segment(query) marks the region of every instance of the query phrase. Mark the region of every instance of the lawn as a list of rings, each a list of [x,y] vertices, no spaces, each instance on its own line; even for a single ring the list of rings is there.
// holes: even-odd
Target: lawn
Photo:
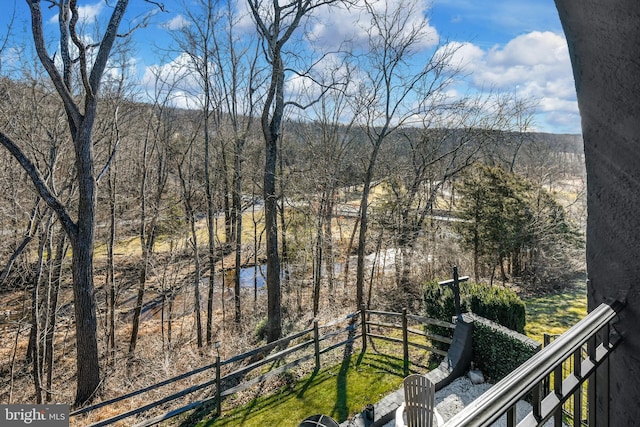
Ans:
[[[531,338],[543,343],[543,333],[554,334],[561,334],[580,320],[587,315],[587,303],[586,286],[583,284],[565,290],[560,292],[527,298],[525,299],[527,320],[525,328],[525,333]]]
[[[390,392],[399,388],[404,377],[402,360],[396,357],[369,352],[362,354],[355,354],[345,359],[343,363],[306,376],[289,387],[274,394],[262,396],[259,390],[255,392],[254,398],[247,404],[237,408],[223,411],[223,417],[200,422],[197,426],[218,427],[227,426],[260,427],[264,426],[295,427],[305,418],[311,415],[320,413],[328,415],[341,422],[358,413],[369,403],[375,403]]]
[[[272,425],[282,427],[295,427],[307,416],[320,413],[329,415],[341,422],[358,413],[369,403],[374,403],[401,386],[404,377],[402,357],[377,353],[373,348],[363,354],[357,353],[349,357],[342,363],[316,372],[299,379],[274,394],[263,393],[261,389],[255,390],[247,403],[235,408],[223,408],[222,418],[203,419],[197,425],[201,427],[228,427],[232,426],[253,427]],[[525,329],[526,335],[542,343],[544,333],[560,334],[583,318],[587,314],[586,286],[577,286],[561,292],[526,298],[527,322]],[[393,346],[386,343],[378,343],[376,349],[391,354],[395,353]],[[418,366],[419,370],[426,367]]]

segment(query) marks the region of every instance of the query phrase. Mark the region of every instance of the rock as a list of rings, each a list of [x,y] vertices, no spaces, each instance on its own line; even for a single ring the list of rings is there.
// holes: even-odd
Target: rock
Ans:
[[[478,385],[476,384],[481,384],[485,382],[485,380],[484,376],[480,370],[471,370],[468,372],[468,376],[472,383]]]

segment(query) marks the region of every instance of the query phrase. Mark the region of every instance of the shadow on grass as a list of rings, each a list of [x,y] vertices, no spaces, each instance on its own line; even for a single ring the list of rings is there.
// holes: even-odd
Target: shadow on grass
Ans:
[[[297,425],[297,421],[315,413],[322,413],[331,416],[339,422],[347,420],[350,416],[364,408],[366,404],[376,401],[382,396],[395,390],[399,385],[403,377],[402,360],[391,355],[359,353],[352,348],[343,348],[343,358],[337,364],[318,371],[311,372],[304,378],[277,391],[260,388],[252,393],[243,405],[223,412],[223,417],[213,417],[206,420],[202,419],[200,426],[226,427],[231,426],[260,426],[267,425],[290,426]]]
[[[563,332],[583,318],[587,312],[587,302],[586,287],[583,285],[560,292],[539,296],[530,297],[525,299],[527,318],[527,324],[525,329],[528,335],[533,338],[542,341],[542,333],[558,334]]]
[[[351,354],[345,359],[343,359],[338,375],[336,383],[336,400],[335,405],[330,415],[341,420],[347,418],[349,414],[349,410],[347,402],[347,376],[351,360]]]
[[[336,398],[335,405],[332,411],[331,416],[340,420],[344,420],[348,417],[349,413],[347,389],[348,384],[347,377],[348,371],[351,364],[351,358],[353,354],[353,339],[355,335],[355,329],[351,328],[348,336],[350,340],[345,346],[342,361],[336,383]],[[361,362],[363,355],[361,352],[357,365]]]
[[[375,369],[376,372],[383,374],[393,375],[398,376],[402,378],[404,377],[403,372],[404,367],[403,360],[395,357],[389,356],[386,355],[387,359],[384,363],[380,360],[376,360],[374,359],[370,362],[368,364],[369,367]]]
[[[303,397],[304,395],[307,391],[312,385],[317,376],[319,371],[318,369],[314,369],[312,373],[301,388],[299,392],[297,393],[296,397],[299,398]]]

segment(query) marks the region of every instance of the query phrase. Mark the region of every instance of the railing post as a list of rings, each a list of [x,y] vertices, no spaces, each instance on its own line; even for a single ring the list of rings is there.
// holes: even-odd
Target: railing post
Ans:
[[[548,375],[543,381],[543,391],[545,395],[549,393],[551,389],[551,383],[550,378]],[[543,335],[543,348],[546,348],[551,342],[551,337],[546,331]]]
[[[405,377],[409,375],[409,355],[408,334],[408,330],[407,309],[403,307],[402,314],[402,318],[403,340],[403,352],[404,358],[403,362],[404,374]]]
[[[561,363],[554,369],[554,392],[558,399],[562,399],[563,393],[562,394],[563,371],[563,363]],[[563,406],[559,405],[554,414],[554,427],[562,427]]]
[[[508,410],[506,414],[507,420],[507,427],[516,427],[517,423],[517,416],[516,405],[512,405]]]
[[[313,327],[314,335],[314,340],[315,362],[316,365],[314,370],[319,371],[321,366],[320,361],[320,356],[319,335],[319,331],[318,322],[316,319],[314,322],[314,329]]]
[[[532,389],[532,413],[536,421],[539,422],[542,418],[542,384],[537,382]]]
[[[361,312],[361,316],[362,336],[362,352],[365,352],[367,348],[367,338],[366,311],[365,306],[363,303],[360,308]]]
[[[583,401],[582,397],[583,397],[584,384],[581,384],[577,391],[573,394],[573,406],[574,410],[573,419],[573,427],[581,427],[582,423],[583,415],[582,407]],[[583,380],[582,369],[582,358],[583,346],[574,351],[573,358],[573,373],[579,380]]]

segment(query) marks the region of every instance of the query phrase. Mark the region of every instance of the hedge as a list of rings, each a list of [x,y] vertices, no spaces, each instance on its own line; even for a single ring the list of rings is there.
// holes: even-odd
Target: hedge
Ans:
[[[473,332],[473,359],[476,366],[495,384],[535,354],[541,348],[541,344],[523,335],[476,315],[471,315],[474,321]]]
[[[461,312],[470,312],[495,322],[510,329],[523,333],[526,322],[525,304],[511,289],[468,282],[461,282],[460,286]],[[455,311],[453,291],[447,286],[441,286],[436,282],[430,282],[425,285],[424,291],[425,313],[427,317],[448,321],[455,315]]]

